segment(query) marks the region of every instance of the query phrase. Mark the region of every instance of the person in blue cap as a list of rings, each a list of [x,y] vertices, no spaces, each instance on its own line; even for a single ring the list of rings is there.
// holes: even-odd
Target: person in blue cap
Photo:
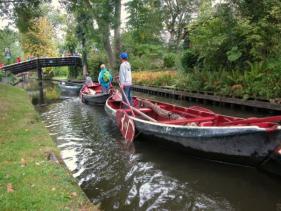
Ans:
[[[119,71],[119,77],[120,85],[128,99],[129,103],[132,105],[131,91],[132,81],[131,66],[129,62],[128,61],[128,55],[126,52],[122,52],[120,55],[121,63]],[[126,102],[126,99],[124,99],[125,97],[123,96],[123,101]]]
[[[112,81],[112,77],[110,73],[106,68],[104,64],[101,64],[100,67],[100,72],[98,77],[98,81],[102,88],[103,93],[107,93],[109,92]]]

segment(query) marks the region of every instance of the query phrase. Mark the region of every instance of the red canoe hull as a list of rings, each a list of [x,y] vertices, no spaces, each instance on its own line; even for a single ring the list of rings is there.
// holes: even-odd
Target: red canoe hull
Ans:
[[[262,124],[261,127],[254,125],[221,126],[204,126],[203,122],[197,125],[187,124],[167,124],[167,121],[163,120],[160,122],[153,122],[145,120],[137,116],[136,117],[130,116],[130,118],[134,121],[136,130],[145,136],[150,136],[149,141],[157,140],[161,140],[168,143],[173,143],[183,147],[193,155],[203,157],[214,160],[226,162],[231,162],[245,165],[258,166],[262,164],[267,158],[273,154],[275,149],[281,145],[281,127],[271,123]],[[106,101],[105,109],[108,115],[114,120],[115,120],[116,111],[118,110],[118,103],[110,98]],[[156,101],[150,101],[167,108],[172,106],[174,111],[181,111],[189,109]],[[216,116],[219,115],[203,108],[197,107],[203,116],[194,118],[207,119],[208,116],[205,112],[212,114]],[[234,120],[238,120],[242,118],[230,117],[221,115],[219,118],[229,118]],[[150,116],[156,118],[155,114]],[[144,111],[145,111],[145,108],[140,108]]]
[[[106,101],[110,95],[110,93],[103,93],[102,90],[101,85],[97,83],[93,83],[95,84],[91,87],[89,87],[83,86],[83,87],[80,92],[80,97],[82,102],[91,105],[104,105]]]

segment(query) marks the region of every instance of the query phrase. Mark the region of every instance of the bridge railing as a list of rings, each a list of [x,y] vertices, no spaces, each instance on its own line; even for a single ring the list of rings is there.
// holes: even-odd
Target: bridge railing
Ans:
[[[69,56],[71,57],[66,57],[56,58],[58,57],[50,58],[51,57],[43,58],[41,57],[18,63],[14,64],[7,65],[2,68],[3,70],[7,72],[8,71],[14,74],[25,72],[33,70],[37,70],[45,67],[49,67],[68,66],[82,66],[82,62],[80,57],[78,56]]]

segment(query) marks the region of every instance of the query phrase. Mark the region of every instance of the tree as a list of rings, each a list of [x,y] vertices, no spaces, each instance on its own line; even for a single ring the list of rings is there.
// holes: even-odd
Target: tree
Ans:
[[[0,31],[0,63],[6,63],[5,55],[4,54],[4,50],[5,48],[9,48],[11,52],[12,56],[11,61],[15,61],[16,57],[24,55],[23,54],[22,49],[21,49],[19,41],[19,34],[16,32],[7,27],[1,30]]]
[[[119,58],[119,54],[121,51],[121,39],[120,35],[121,17],[121,0],[115,0],[114,11],[114,26],[113,24],[114,32],[114,46],[116,65],[115,63],[115,68],[119,67],[118,66],[117,62]]]
[[[22,42],[21,40],[23,51],[24,49],[25,54],[30,54],[36,56],[44,56],[53,57],[57,56],[57,50],[53,40],[54,35],[52,26],[46,17],[41,17],[32,21],[32,24],[29,30],[25,33],[21,35],[22,37]]]
[[[87,27],[89,23],[90,17],[87,13],[83,12],[77,12],[77,18],[76,16],[77,21],[76,30],[76,35],[81,44],[82,48],[82,54],[83,76],[85,77],[88,73],[88,57],[87,38]]]
[[[44,3],[50,2],[50,0],[23,0],[3,1],[4,0],[0,1],[0,12],[1,16],[7,17],[15,22],[15,23],[17,27],[21,33],[25,33],[32,24],[33,19],[38,18],[42,16],[42,12],[40,6]]]
[[[115,62],[115,58],[111,43],[111,38],[110,31],[113,24],[114,5],[114,1],[112,0],[90,0],[93,17],[97,25],[98,29],[98,34],[104,48],[106,52],[111,68],[114,68],[116,63]],[[118,21],[116,21],[115,28],[116,28],[115,33],[119,30],[119,25]],[[118,16],[118,11],[117,14]],[[118,32],[117,35],[118,37]]]
[[[190,31],[191,49],[195,55],[198,55],[198,61],[201,61],[203,64],[205,69],[211,70],[215,70],[221,68],[230,68],[234,65],[234,61],[238,63],[241,56],[239,41],[240,42],[239,36],[237,32],[237,23],[235,17],[233,13],[233,9],[227,4],[220,4],[213,8],[210,1],[208,2],[203,2],[200,9],[200,15],[198,19],[190,25]]]
[[[134,40],[138,43],[155,43],[159,42],[160,38],[160,33],[163,28],[163,14],[161,10],[161,4],[160,0],[132,0],[127,3],[127,8],[129,12],[128,23],[128,29],[132,32]]]
[[[170,36],[169,41],[169,46],[172,48],[178,49],[181,42],[182,41],[186,39],[188,35],[188,25],[192,19],[192,15],[194,15],[197,13],[198,5],[198,0],[162,0],[163,8],[163,12],[165,15],[164,21],[165,23],[165,28],[169,33]]]
[[[87,47],[88,45],[88,41],[90,41],[92,32],[91,31],[93,22],[92,17],[90,10],[88,6],[89,5],[89,1],[87,0],[83,1],[79,0],[75,0],[71,1],[62,1],[63,4],[66,5],[66,9],[73,14],[73,16],[75,19],[75,33],[74,33],[77,39],[77,43],[81,43],[80,44],[82,48],[82,56],[83,74],[84,78],[88,73],[88,54],[89,48]]]
[[[121,0],[75,0],[71,1],[63,0],[62,1],[66,6],[69,11],[74,14],[77,24],[79,25],[77,31],[77,35],[80,41],[86,43],[88,42],[91,43],[95,42],[100,49],[105,51],[107,55],[111,68],[116,68],[117,64],[116,62],[121,48],[120,29],[121,20],[120,22],[121,4]],[[114,29],[114,35],[113,40],[110,31]]]
[[[77,48],[78,44],[78,40],[76,34],[76,27],[74,23],[75,23],[71,16],[69,14],[67,19],[68,19],[67,23],[66,34],[64,39],[63,50],[65,50],[71,54],[74,54]]]
[[[280,36],[281,30],[281,2],[274,0],[261,0],[257,2],[237,0],[229,0],[229,4],[233,4],[233,7],[237,8],[237,16],[239,20],[243,20],[243,23],[247,23],[249,31],[246,39],[248,44],[250,48],[250,53],[253,58],[257,60],[263,60],[268,57],[274,55],[280,55],[281,40]]]
[[[249,64],[255,64],[266,63],[268,68],[273,68],[277,69],[276,66],[280,67],[280,63],[277,62],[273,65],[270,64],[273,60],[280,61],[281,47],[281,2],[273,0],[262,0],[258,2],[259,8],[250,1],[231,0],[211,6],[212,1],[207,0],[202,2],[199,13],[199,17],[189,25],[191,45],[191,50],[194,55],[197,56],[198,64],[205,69],[213,70],[224,69],[244,69],[249,68]]]

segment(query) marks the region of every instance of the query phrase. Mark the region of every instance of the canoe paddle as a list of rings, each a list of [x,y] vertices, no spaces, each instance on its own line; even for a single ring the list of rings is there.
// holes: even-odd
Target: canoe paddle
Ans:
[[[130,143],[134,140],[135,134],[135,125],[133,119],[130,118],[127,112],[121,109],[116,111],[116,122],[122,135],[126,141]],[[150,117],[139,110],[130,105],[129,101],[119,81],[118,82],[119,86],[123,96],[125,97],[126,102],[122,101],[122,103],[130,109],[133,116],[134,117],[135,117],[135,113],[139,114],[141,116],[146,119],[150,121],[157,122],[156,120]]]
[[[134,122],[124,110],[117,110],[116,115],[116,122],[122,135],[127,142],[130,143],[134,140],[135,134],[135,126]],[[129,107],[131,111],[133,116],[135,116],[135,115],[127,97],[125,94],[123,89],[119,81],[118,82],[119,86],[124,97],[127,103],[124,103],[122,98],[122,103]]]

